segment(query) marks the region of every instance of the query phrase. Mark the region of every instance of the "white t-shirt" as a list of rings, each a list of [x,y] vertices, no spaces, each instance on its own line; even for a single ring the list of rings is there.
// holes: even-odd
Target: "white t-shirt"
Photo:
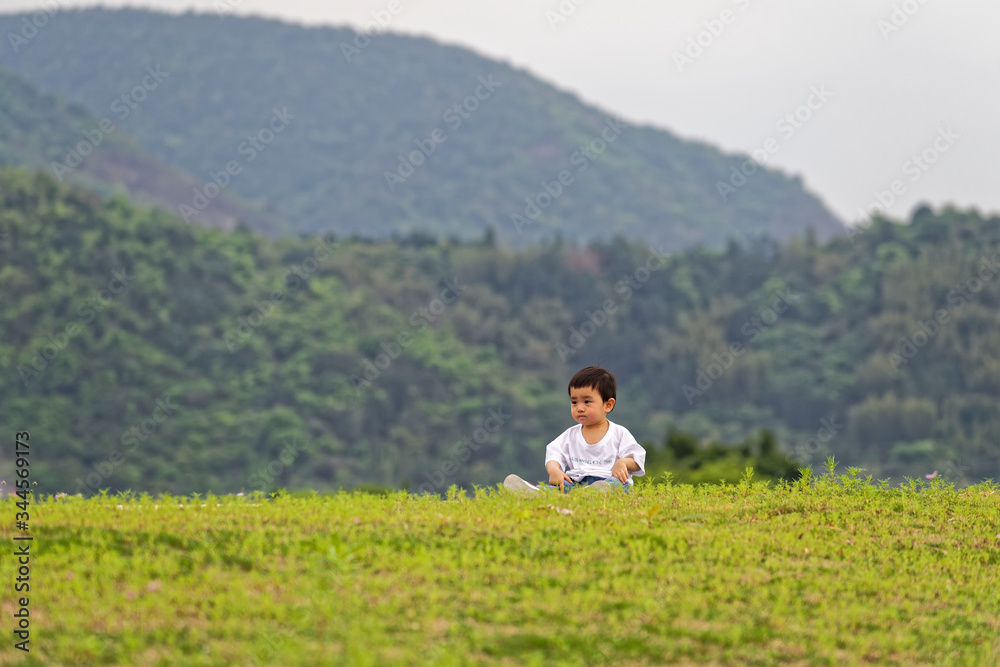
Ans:
[[[629,483],[633,483],[631,477],[644,475],[644,463],[646,452],[627,429],[610,421],[607,433],[598,443],[591,445],[586,442],[582,434],[582,425],[578,424],[566,430],[546,447],[545,462],[557,461],[568,476],[576,480],[586,476],[611,477],[612,467],[617,460],[631,455],[639,466],[639,470],[630,474]]]

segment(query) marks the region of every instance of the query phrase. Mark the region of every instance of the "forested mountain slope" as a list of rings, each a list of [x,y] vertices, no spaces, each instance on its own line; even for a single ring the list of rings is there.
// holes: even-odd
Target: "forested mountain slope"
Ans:
[[[68,102],[56,95],[42,94],[28,82],[0,66],[0,165],[44,168],[60,180],[84,186],[104,196],[116,191],[125,192],[138,201],[168,209],[176,209],[179,203],[190,200],[193,189],[201,185],[193,177],[150,156],[122,129],[132,111],[121,99],[105,110],[102,116],[91,114],[81,104]],[[266,213],[249,208],[230,192],[220,194],[211,208],[206,208],[199,221],[206,225],[232,228],[241,220],[259,229],[275,231],[275,220]]]
[[[1000,217],[985,219],[973,212],[920,210],[910,225],[879,221],[851,239],[844,235],[824,245],[807,240],[663,256],[659,249],[618,240],[579,247],[556,243],[519,252],[497,248],[487,240],[463,244],[420,237],[374,243],[334,237],[270,240],[239,229],[232,232],[199,228],[167,215],[61,186],[48,175],[0,169],[0,368],[0,423],[36,434],[46,448],[32,468],[52,491],[110,487],[180,491],[231,491],[280,486],[326,488],[367,483],[437,489],[450,484],[492,484],[508,473],[539,474],[545,444],[569,425],[565,381],[581,366],[600,362],[617,373],[621,385],[613,417],[655,448],[669,426],[734,443],[764,426],[778,433],[779,446],[806,463],[818,464],[828,455],[879,474],[914,475],[939,470],[954,478],[998,477],[1000,338],[998,334]]]
[[[738,191],[720,195],[719,187],[745,159],[658,129],[627,126],[529,74],[464,49],[391,33],[368,38],[342,28],[297,26],[269,20],[214,13],[174,15],[135,10],[88,9],[56,12],[31,39],[0,52],[0,61],[45,90],[69,97],[100,115],[124,95],[131,112],[127,128],[152,155],[200,179],[204,202],[191,195],[173,210],[191,219],[216,206],[210,196],[217,183],[282,219],[287,232],[335,231],[376,237],[421,230],[436,236],[478,237],[491,226],[502,244],[524,246],[561,234],[580,243],[621,233],[676,249],[702,243],[719,247],[728,236],[789,238],[812,227],[822,239],[841,231],[841,225],[798,179],[767,169],[757,170]],[[0,16],[0,33],[18,32],[26,15]]]

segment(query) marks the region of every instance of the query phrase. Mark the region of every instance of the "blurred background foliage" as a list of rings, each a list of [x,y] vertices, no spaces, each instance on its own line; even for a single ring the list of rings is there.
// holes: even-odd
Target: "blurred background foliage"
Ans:
[[[0,169],[0,423],[33,433],[41,453],[32,470],[46,492],[88,490],[88,478],[97,488],[189,492],[370,485],[406,487],[495,484],[511,471],[529,478],[542,474],[544,446],[570,425],[565,384],[576,369],[597,362],[617,373],[620,391],[612,419],[628,427],[650,449],[650,470],[674,469],[677,479],[727,478],[750,457],[761,473],[777,478],[798,465],[820,465],[828,455],[881,476],[920,475],[936,469],[959,482],[998,476],[1000,345],[996,253],[1000,244],[1000,218],[955,209],[919,210],[908,223],[877,219],[861,233],[821,243],[809,235],[782,244],[766,239],[674,253],[648,274],[649,246],[619,238],[577,245],[559,240],[519,251],[497,247],[489,233],[469,242],[420,234],[375,241],[347,237],[265,238],[242,226],[230,231],[189,226],[170,214],[136,206],[120,195],[105,199],[26,170]],[[508,415],[499,429],[484,431],[492,410]],[[462,289],[450,304],[439,300],[451,281]],[[735,343],[742,352],[725,365]]]
[[[0,64],[22,83],[9,87],[33,98],[30,106],[46,117],[49,107],[75,103],[90,111],[90,119],[65,139],[27,121],[19,129],[37,145],[61,156],[103,117],[115,122],[114,141],[128,134],[144,154],[125,159],[102,150],[87,161],[94,179],[122,186],[173,210],[193,200],[192,188],[157,187],[165,167],[187,173],[200,188],[233,160],[243,168],[197,220],[227,226],[236,218],[267,234],[314,234],[330,230],[384,239],[395,233],[478,240],[489,228],[501,246],[529,246],[563,235],[584,243],[621,234],[676,250],[697,244],[722,245],[729,236],[744,238],[766,233],[784,241],[811,224],[822,239],[842,232],[842,225],[800,179],[764,166],[753,172],[752,184],[723,199],[718,188],[747,159],[648,125],[609,127],[609,115],[522,69],[426,38],[385,33],[347,60],[343,45],[355,44],[354,30],[323,26],[301,26],[262,18],[188,13],[175,15],[141,9],[61,9],[24,49],[0,49]],[[275,110],[287,116],[288,126],[252,150],[247,138],[266,130]],[[0,34],[19,33],[28,14],[0,15]],[[145,81],[156,85],[127,107],[120,99]],[[0,72],[0,129],[3,124],[4,73]],[[25,81],[54,97],[48,98],[23,89]],[[539,207],[534,220],[525,217],[529,200]],[[161,74],[159,83],[148,78],[147,67]],[[560,185],[559,174],[565,171],[573,181]],[[511,217],[517,213],[526,224],[519,229]]]

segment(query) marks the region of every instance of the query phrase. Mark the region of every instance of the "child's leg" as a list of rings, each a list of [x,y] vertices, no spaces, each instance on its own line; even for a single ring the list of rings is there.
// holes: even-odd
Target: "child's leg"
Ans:
[[[563,486],[563,492],[568,493],[572,489],[581,486],[577,483],[571,482],[566,482]],[[544,491],[556,491],[560,488],[556,485],[551,485],[547,483],[542,483],[539,488]]]
[[[596,490],[620,490],[627,493],[630,492],[631,484],[623,483],[615,477],[604,478],[593,476],[583,477],[579,482],[583,486],[588,487],[592,487]]]

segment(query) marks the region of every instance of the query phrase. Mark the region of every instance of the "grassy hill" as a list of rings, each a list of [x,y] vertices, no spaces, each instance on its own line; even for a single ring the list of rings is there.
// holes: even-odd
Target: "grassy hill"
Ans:
[[[985,484],[958,492],[937,482],[891,489],[847,473],[785,486],[678,486],[637,489],[629,496],[572,494],[526,498],[495,494],[443,499],[407,495],[340,494],[330,497],[117,497],[41,499],[30,506],[39,523],[31,527],[30,654],[19,664],[34,665],[454,665],[923,665],[936,667],[998,664],[1000,657],[995,602],[1000,592],[1000,542],[996,520],[997,485]],[[13,520],[0,528],[7,545],[15,544]],[[13,518],[14,500],[5,497],[0,509]],[[10,615],[19,610],[10,596]]]
[[[0,66],[0,165],[45,168],[60,179],[86,187],[104,196],[123,191],[140,203],[171,209],[192,198],[193,189],[201,185],[193,177],[150,156],[122,128],[122,114],[127,121],[130,109],[122,103],[102,116],[93,115],[78,103],[71,103],[56,95],[41,93],[31,84]],[[231,229],[241,220],[263,230],[275,230],[275,222],[268,214],[251,209],[230,193],[222,193],[211,208],[207,208],[198,222]]]
[[[66,96],[99,114],[124,96],[136,105],[125,126],[153,156],[196,176],[207,186],[230,162],[240,168],[227,187],[288,223],[284,231],[302,233],[330,230],[373,237],[424,230],[432,235],[477,238],[490,226],[503,244],[527,245],[560,234],[580,242],[622,234],[675,249],[702,243],[720,246],[728,236],[789,238],[812,227],[822,239],[839,232],[840,224],[797,178],[762,169],[724,202],[717,188],[745,158],[650,127],[620,126],[603,113],[527,73],[463,49],[407,36],[383,34],[358,49],[352,29],[304,27],[269,20],[189,13],[180,16],[133,10],[90,9],[58,12],[29,42],[0,52],[0,61],[45,90]],[[19,31],[24,14],[0,16],[0,32]],[[156,90],[143,92],[149,68],[161,74]]]
[[[417,236],[376,243],[335,237],[269,240],[241,228],[228,233],[186,224],[169,214],[136,207],[120,196],[104,201],[43,174],[0,170],[0,369],[0,419],[44,432],[49,454],[37,469],[57,490],[138,489],[176,493],[310,487],[324,489],[370,484],[439,491],[451,484],[491,484],[510,472],[536,476],[546,443],[568,427],[565,382],[580,366],[603,363],[620,377],[618,402],[611,416],[655,450],[670,426],[707,440],[738,443],[765,427],[777,435],[768,446],[814,466],[830,455],[883,477],[940,473],[958,482],[1000,477],[1000,341],[996,334],[1000,309],[1000,220],[954,210],[920,210],[909,225],[879,220],[854,238],[694,250],[663,258],[656,249],[620,240],[578,247],[556,243],[516,252],[481,241],[464,243]],[[703,466],[694,477],[702,479],[731,464],[725,452],[711,447],[697,456],[679,439],[662,465],[681,459]],[[10,480],[10,458],[0,470]]]

